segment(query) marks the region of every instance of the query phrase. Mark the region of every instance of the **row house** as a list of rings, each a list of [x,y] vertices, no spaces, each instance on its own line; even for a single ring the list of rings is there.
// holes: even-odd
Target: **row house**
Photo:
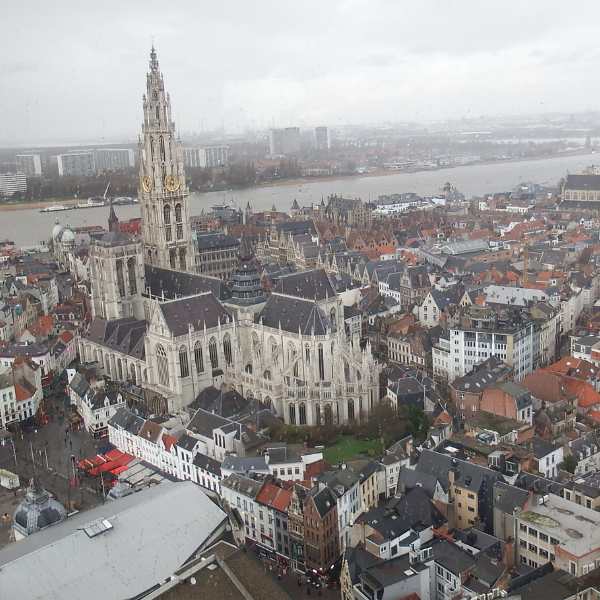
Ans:
[[[337,529],[339,534],[339,546],[341,553],[350,542],[350,537],[352,525],[356,519],[363,511],[361,500],[360,485],[360,475],[347,465],[342,464],[341,468],[335,471],[328,471],[319,475],[317,479],[320,485],[325,485],[333,492],[336,502],[338,525]]]
[[[256,498],[257,502],[263,507],[259,511],[259,521],[268,523],[273,526],[268,528],[268,533],[261,534],[262,539],[268,542],[277,554],[287,560],[290,556],[290,540],[288,516],[289,507],[292,497],[292,493],[289,489],[285,489],[271,481],[266,481]]]
[[[83,421],[85,428],[95,439],[108,436],[108,423],[118,410],[125,407],[125,401],[122,395],[117,389],[105,387],[104,380],[97,378],[95,372],[91,371],[83,372],[78,372],[74,369],[67,369],[68,393],[71,403],[76,409]]]
[[[222,479],[221,463],[214,458],[205,454],[206,446],[202,440],[184,431],[183,426],[166,422],[163,425],[145,420],[126,408],[120,407],[108,422],[108,433],[110,442],[120,450],[150,463],[180,480],[190,480],[215,494],[220,494],[220,483]]]
[[[149,463],[173,477],[177,477],[179,470],[175,445],[177,438],[163,425],[150,420],[144,420],[127,409],[122,407],[116,411],[114,415],[108,422],[108,435],[110,443],[120,450]]]
[[[24,421],[33,417],[37,414],[43,396],[41,374],[41,370],[37,364],[26,358],[19,358],[15,360],[10,367],[0,367],[0,430],[5,429],[8,425]]]
[[[312,569],[325,574],[339,557],[340,553],[338,530],[338,517],[337,510],[339,497],[328,487],[320,485],[311,490],[307,495],[304,505],[304,552],[306,569]]]

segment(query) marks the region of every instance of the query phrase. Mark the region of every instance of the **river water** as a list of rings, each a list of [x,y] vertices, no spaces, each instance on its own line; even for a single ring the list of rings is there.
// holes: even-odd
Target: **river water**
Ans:
[[[590,154],[535,160],[477,165],[413,173],[403,173],[373,177],[353,177],[326,180],[297,182],[293,184],[278,185],[225,192],[196,193],[191,195],[190,214],[198,214],[216,204],[227,203],[243,208],[249,202],[255,211],[269,209],[274,205],[277,210],[289,211],[295,197],[301,206],[322,201],[322,197],[335,193],[350,197],[359,197],[365,200],[375,199],[381,194],[412,192],[424,195],[437,194],[445,182],[449,181],[468,198],[475,195],[511,190],[520,182],[533,182],[544,185],[555,185],[559,179],[569,173],[576,173],[585,167],[600,161],[600,155]],[[0,240],[9,238],[19,246],[32,245],[49,238],[54,223],[57,219],[64,225],[79,226],[105,224],[109,209],[103,207],[54,213],[40,213],[38,209],[0,211]],[[118,215],[123,220],[139,216],[139,206],[114,207]]]

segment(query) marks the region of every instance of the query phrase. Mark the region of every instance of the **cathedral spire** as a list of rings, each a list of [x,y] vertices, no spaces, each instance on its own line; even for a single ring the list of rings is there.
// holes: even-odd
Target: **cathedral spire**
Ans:
[[[140,203],[145,262],[163,268],[184,271],[194,271],[194,256],[188,204],[188,191],[186,183],[182,147],[176,135],[175,124],[172,119],[171,100],[165,89],[163,76],[160,71],[156,50],[153,43],[150,53],[149,69],[146,79],[146,92],[143,98],[143,110],[144,116],[140,141],[140,158],[138,195]]]
[[[149,64],[151,72],[158,72],[159,70],[159,65],[155,48],[154,44],[153,42],[151,49],[150,56],[150,60]]]
[[[119,220],[115,212],[113,204],[112,197],[109,202],[110,209],[109,213],[108,222],[108,228],[110,232],[119,232]]]

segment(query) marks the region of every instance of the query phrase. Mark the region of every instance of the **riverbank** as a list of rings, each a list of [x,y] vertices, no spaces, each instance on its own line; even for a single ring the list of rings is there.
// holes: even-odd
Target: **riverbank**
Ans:
[[[296,186],[300,188],[314,184],[324,183],[328,184],[362,179],[433,173],[441,171],[451,171],[459,169],[467,169],[485,166],[537,162],[565,158],[589,155],[589,151],[582,149],[554,155],[541,157],[483,161],[464,165],[446,166],[433,169],[418,169],[402,171],[379,169],[366,173],[360,173],[345,175],[310,177],[277,180],[246,187],[228,190],[192,192],[196,194],[230,194],[234,196],[242,192],[259,191],[264,189]],[[54,205],[72,206],[83,200],[74,198],[51,198],[43,200],[0,203],[0,211],[11,211],[40,209]],[[432,189],[425,193],[432,194],[440,190]],[[559,173],[555,183],[565,174]],[[397,193],[413,190],[397,189]],[[456,184],[449,176],[451,183]],[[489,191],[499,191],[500,188]],[[458,185],[459,191],[463,191]]]
[[[0,211],[8,211],[27,210],[40,209],[54,205],[73,206],[83,201],[81,199],[71,198],[73,199],[53,198],[45,200],[0,203]]]

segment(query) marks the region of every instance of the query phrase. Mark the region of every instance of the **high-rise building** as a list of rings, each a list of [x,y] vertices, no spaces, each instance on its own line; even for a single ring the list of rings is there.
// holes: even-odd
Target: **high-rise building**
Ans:
[[[90,177],[96,174],[94,151],[71,152],[64,154],[56,155],[59,176],[85,176]]]
[[[17,193],[24,193],[27,189],[27,183],[25,174],[21,171],[16,173],[0,173],[0,197],[11,197]]]
[[[314,132],[315,136],[315,145],[317,150],[326,150],[330,148],[330,139],[328,127],[324,126],[320,126],[315,128]]]
[[[28,177],[34,177],[42,175],[41,159],[39,154],[18,154],[16,157],[17,171],[21,171]]]
[[[147,78],[147,89],[143,101],[144,117],[139,151],[140,163],[140,176],[138,196],[140,200],[145,260],[149,264],[168,269],[193,270],[194,258],[187,198],[188,194],[185,178],[183,155],[183,150],[176,136],[174,123],[171,118],[170,96],[165,92],[163,76],[159,69],[156,50],[152,47]]]
[[[286,128],[271,129],[269,139],[269,150],[271,156],[280,156],[284,155],[297,154],[300,150],[301,143],[300,130],[298,127],[290,127]]]
[[[102,148],[96,150],[96,169],[98,173],[101,173],[109,171],[119,171],[134,167],[134,153],[132,149],[122,148]]]
[[[186,167],[195,168],[210,168],[223,167],[229,165],[229,146],[222,145],[218,146],[196,147],[187,147],[183,149],[184,153],[184,163]]]

